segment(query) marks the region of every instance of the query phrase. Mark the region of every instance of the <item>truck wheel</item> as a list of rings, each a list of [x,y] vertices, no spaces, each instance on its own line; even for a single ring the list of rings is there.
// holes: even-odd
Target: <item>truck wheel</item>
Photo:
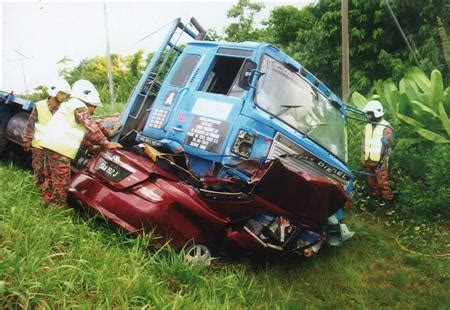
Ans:
[[[184,256],[187,261],[191,263],[198,263],[203,264],[207,266],[209,266],[211,263],[212,258],[210,250],[205,245],[201,244],[193,244],[186,246],[186,247],[183,252],[184,252]]]
[[[2,154],[5,150],[9,142],[9,140],[7,138],[6,130],[6,126],[0,126],[0,154]]]

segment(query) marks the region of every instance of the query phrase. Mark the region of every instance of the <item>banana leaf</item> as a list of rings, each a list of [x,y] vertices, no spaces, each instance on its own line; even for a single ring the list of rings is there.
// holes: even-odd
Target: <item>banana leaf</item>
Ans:
[[[420,92],[419,88],[415,82],[412,79],[408,78],[404,78],[400,81],[399,85],[400,93],[403,93],[407,95],[410,100],[416,100],[420,102],[424,102],[428,97],[424,94]]]
[[[418,86],[423,93],[427,94],[430,90],[431,84],[430,80],[420,68],[416,67],[412,67],[406,74],[406,76],[413,80]]]
[[[443,98],[443,102],[444,108],[448,116],[450,113],[450,87],[447,87],[445,90]]]
[[[438,114],[434,111],[425,105],[415,100],[411,100],[410,102],[411,102],[413,109],[414,110],[416,110],[420,112],[420,115],[425,115],[425,114],[432,117],[439,118]]]
[[[385,96],[386,94],[386,90],[389,90],[390,92],[396,90],[394,91],[398,91],[398,89],[396,85],[395,84],[392,79],[389,79],[384,82]]]
[[[416,120],[408,116],[398,113],[397,114],[397,115],[399,119],[407,124],[412,126],[416,128],[421,128],[425,127],[423,124]]]
[[[450,141],[446,138],[439,134],[429,130],[425,129],[423,125],[419,122],[407,116],[400,114],[398,114],[399,119],[408,124],[412,126],[417,133],[424,138],[435,143],[449,143]]]
[[[441,126],[441,122],[438,113],[435,112],[425,105],[415,100],[411,100],[410,102],[412,107],[412,116],[414,116],[414,119],[426,125],[427,128],[433,131],[437,132],[442,131],[443,127]]]
[[[418,128],[420,129],[416,129],[417,133],[426,139],[431,141],[435,143],[450,143],[450,140],[449,140],[441,135],[423,128]]]
[[[431,74],[431,86],[428,98],[429,99],[428,101],[429,105],[433,110],[437,111],[438,109],[438,102],[442,100],[443,96],[443,82],[441,73],[437,70],[433,70]]]
[[[379,100],[382,102],[385,102],[386,100],[385,96],[384,95],[384,89],[383,84],[384,84],[383,80],[378,80],[374,82],[374,89],[377,96],[379,96]]]
[[[393,102],[395,102],[396,112],[401,114],[408,115],[412,112],[412,107],[411,109],[410,101],[406,95],[407,94],[401,94],[397,91],[393,91],[391,95]]]
[[[393,92],[398,92],[398,90],[396,86],[392,80],[388,80],[383,83],[383,92],[385,100],[384,103],[385,103],[388,110],[389,111],[393,114],[397,111],[396,103],[394,101],[392,97]]]
[[[450,136],[450,122],[448,116],[446,112],[442,101],[438,103],[438,107],[439,117],[441,120],[443,126],[448,135]]]
[[[412,145],[417,144],[423,141],[423,139],[417,138],[400,138],[395,145],[396,148],[407,148],[411,146]]]
[[[357,108],[362,109],[363,109],[365,105],[366,105],[368,100],[362,95],[358,92],[356,91],[352,93],[351,98],[351,103],[357,107]]]

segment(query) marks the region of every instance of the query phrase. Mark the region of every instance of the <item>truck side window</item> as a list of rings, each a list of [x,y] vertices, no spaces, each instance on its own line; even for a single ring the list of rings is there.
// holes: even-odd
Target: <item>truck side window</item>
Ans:
[[[216,56],[216,62],[213,68],[209,73],[205,81],[201,91],[219,94],[234,96],[239,96],[243,94],[235,89],[240,87],[237,84],[238,79],[238,75],[244,61],[244,58],[229,57],[223,56]]]
[[[200,59],[200,55],[187,55],[187,56],[183,58],[170,82],[171,85],[177,87],[184,87],[187,83],[192,74],[193,71],[197,65]]]

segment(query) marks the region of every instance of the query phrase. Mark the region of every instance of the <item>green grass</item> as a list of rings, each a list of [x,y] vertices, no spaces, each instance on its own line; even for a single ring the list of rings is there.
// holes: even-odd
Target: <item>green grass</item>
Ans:
[[[439,258],[413,254],[400,248],[394,240],[402,231],[398,228],[386,227],[379,219],[360,213],[351,213],[347,222],[357,234],[341,248],[325,248],[316,256],[310,259],[286,259],[250,261],[218,259],[209,267],[188,264],[175,252],[168,247],[154,247],[151,236],[134,238],[91,215],[79,213],[68,207],[58,209],[42,206],[39,194],[33,185],[31,172],[22,170],[11,164],[0,162],[0,308],[67,308],[71,307],[92,308],[181,308],[218,309],[252,308],[273,309],[323,308],[411,308],[448,309],[450,302],[449,259],[444,257]]]

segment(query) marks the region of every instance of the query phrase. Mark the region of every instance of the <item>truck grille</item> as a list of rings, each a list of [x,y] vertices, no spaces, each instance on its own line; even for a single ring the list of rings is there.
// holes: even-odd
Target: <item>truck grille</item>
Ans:
[[[268,155],[268,159],[272,160],[273,159],[279,158],[284,165],[292,171],[308,173],[308,174],[330,178],[340,183],[345,189],[352,177],[349,175],[326,164],[318,158],[307,151],[286,137],[278,133],[275,137]],[[294,156],[284,156],[286,155],[296,155]]]

